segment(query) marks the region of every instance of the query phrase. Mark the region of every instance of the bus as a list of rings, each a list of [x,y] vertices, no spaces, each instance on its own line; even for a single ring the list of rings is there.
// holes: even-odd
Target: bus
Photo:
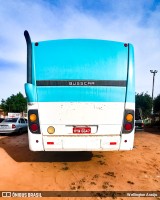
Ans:
[[[25,88],[28,104],[28,128],[29,148],[33,151],[108,151],[129,150],[133,149],[135,127],[134,129],[135,103],[135,78],[134,55],[134,50],[132,44],[98,39],[60,39],[36,42],[32,42],[27,30],[24,33],[27,45],[27,83],[25,83]]]

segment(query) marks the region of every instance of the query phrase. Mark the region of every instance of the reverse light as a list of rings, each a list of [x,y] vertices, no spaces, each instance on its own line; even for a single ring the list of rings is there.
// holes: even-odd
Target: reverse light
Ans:
[[[53,134],[55,132],[55,128],[53,126],[49,126],[47,129],[47,131],[49,134]]]
[[[38,129],[38,125],[34,123],[33,125],[32,123],[30,127],[32,132],[36,132]]]
[[[33,122],[37,120],[37,118],[36,114],[31,114],[29,117],[30,121]]]

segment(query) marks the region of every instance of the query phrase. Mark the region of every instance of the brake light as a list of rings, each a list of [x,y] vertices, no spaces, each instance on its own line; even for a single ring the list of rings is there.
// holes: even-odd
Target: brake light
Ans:
[[[16,125],[14,124],[12,124],[12,128],[16,128]]]
[[[36,132],[38,129],[38,125],[36,124],[32,124],[30,127],[30,128],[32,132]]]
[[[126,123],[124,126],[125,130],[128,131],[132,130],[132,124],[130,123]]]

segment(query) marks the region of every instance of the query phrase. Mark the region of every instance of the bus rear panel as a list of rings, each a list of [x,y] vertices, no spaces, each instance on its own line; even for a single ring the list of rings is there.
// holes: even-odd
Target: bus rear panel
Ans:
[[[29,146],[31,151],[101,151],[130,150],[133,148],[134,136],[134,121],[135,99],[134,57],[133,46],[129,44],[104,40],[86,39],[73,39],[55,40],[40,42],[32,42],[27,31],[25,31],[25,36],[27,43],[27,82],[25,85],[25,89],[28,101],[28,126]]]

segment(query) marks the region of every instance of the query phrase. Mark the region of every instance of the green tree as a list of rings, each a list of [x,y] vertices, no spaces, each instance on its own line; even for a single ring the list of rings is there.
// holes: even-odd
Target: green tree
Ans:
[[[154,113],[160,112],[160,93],[154,100],[153,102],[154,108]]]
[[[7,111],[7,107],[6,103],[4,99],[1,100],[1,106],[0,104],[1,109],[5,110],[3,111],[6,112]]]
[[[136,108],[141,108],[142,110],[143,117],[146,117],[150,115],[151,114],[152,106],[152,99],[150,95],[146,93],[140,93],[142,94],[137,93],[136,96],[136,103],[135,101],[136,105]]]
[[[18,94],[14,95],[13,94],[5,100],[3,98],[1,101],[1,108],[6,112],[21,112],[25,111],[26,113],[27,105],[27,101],[25,97],[19,92]]]

